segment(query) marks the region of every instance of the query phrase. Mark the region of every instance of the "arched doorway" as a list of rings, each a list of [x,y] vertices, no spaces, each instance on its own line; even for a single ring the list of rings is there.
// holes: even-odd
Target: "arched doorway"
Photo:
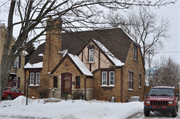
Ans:
[[[62,79],[61,77],[61,96],[64,92],[68,92],[66,93],[71,94],[72,90],[72,74],[68,73],[65,73],[61,74]]]

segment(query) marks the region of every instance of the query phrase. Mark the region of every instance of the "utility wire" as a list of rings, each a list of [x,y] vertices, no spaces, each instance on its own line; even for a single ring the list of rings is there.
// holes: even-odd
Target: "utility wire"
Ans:
[[[158,53],[180,53],[180,51],[171,51],[169,52],[155,52]]]

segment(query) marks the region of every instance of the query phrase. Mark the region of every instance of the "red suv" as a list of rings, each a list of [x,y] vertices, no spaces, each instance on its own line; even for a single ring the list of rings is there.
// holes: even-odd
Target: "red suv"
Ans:
[[[21,95],[24,95],[22,92],[15,88],[7,87],[4,92],[2,96],[2,98],[4,98],[10,100],[15,98]]]
[[[176,92],[174,88],[175,87],[169,86],[155,86],[151,88],[148,95],[146,93],[147,97],[147,98],[144,103],[144,114],[145,116],[149,116],[151,110],[152,111],[167,111],[171,112],[173,117],[176,117],[177,116],[178,108],[178,101],[179,99],[175,97],[178,97],[179,96]]]

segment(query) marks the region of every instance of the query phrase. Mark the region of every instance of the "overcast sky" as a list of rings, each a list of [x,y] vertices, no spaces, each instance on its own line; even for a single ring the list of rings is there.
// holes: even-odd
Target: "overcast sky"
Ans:
[[[159,59],[160,61],[160,57],[164,56],[165,57],[169,57],[169,56],[173,59],[180,64],[180,2],[179,0],[174,4],[173,4],[166,6],[162,7],[159,9],[151,9],[160,16],[164,16],[165,18],[169,18],[170,20],[170,28],[169,33],[171,36],[171,38],[167,41],[166,39],[164,42],[164,49],[158,52],[161,52],[157,54],[154,59],[155,60]]]
[[[171,38],[167,41],[168,40],[164,40],[164,49],[159,51],[159,52],[154,58],[154,60],[160,60],[160,57],[169,57],[169,56],[173,59],[180,64],[180,2],[179,0],[174,4],[173,4],[166,6],[160,7],[159,9],[151,8],[155,13],[157,13],[160,18],[163,16],[165,18],[169,18],[170,22],[170,28],[169,33],[171,36]],[[3,20],[2,24],[3,23],[5,23],[7,26],[7,14],[9,13],[4,13],[0,12],[0,20]],[[17,37],[18,33],[14,32],[14,36]],[[1,7],[0,10],[1,12]],[[16,31],[15,29],[14,31]]]

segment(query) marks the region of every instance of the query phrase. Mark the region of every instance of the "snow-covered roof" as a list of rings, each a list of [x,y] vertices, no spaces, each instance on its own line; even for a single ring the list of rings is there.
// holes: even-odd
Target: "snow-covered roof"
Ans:
[[[57,53],[62,53],[63,54],[63,58],[68,52],[68,49],[66,49],[60,52]]]
[[[89,76],[93,76],[93,75],[87,68],[84,64],[77,56],[78,55],[73,55],[66,52],[64,53],[68,55],[69,55],[69,56],[72,60],[82,72],[83,74]],[[30,64],[29,62],[23,67],[26,68],[42,68],[43,66],[43,62],[36,63],[34,64]]]
[[[28,55],[28,52],[24,50],[22,53],[24,57],[25,56]]]
[[[41,53],[39,54],[37,55],[39,56],[43,56],[43,54]]]
[[[125,64],[122,62],[111,53],[105,46],[98,41],[94,39],[93,40],[101,49],[102,50],[103,50],[106,55],[110,58],[115,65],[116,66],[122,66]]]
[[[83,74],[89,76],[93,76],[93,75],[87,68],[84,64],[77,56],[78,55],[73,55],[68,53],[68,54],[70,57],[78,67],[82,72]]]
[[[43,62],[36,63],[34,64],[30,64],[29,62],[23,67],[26,68],[42,68],[43,66]]]

